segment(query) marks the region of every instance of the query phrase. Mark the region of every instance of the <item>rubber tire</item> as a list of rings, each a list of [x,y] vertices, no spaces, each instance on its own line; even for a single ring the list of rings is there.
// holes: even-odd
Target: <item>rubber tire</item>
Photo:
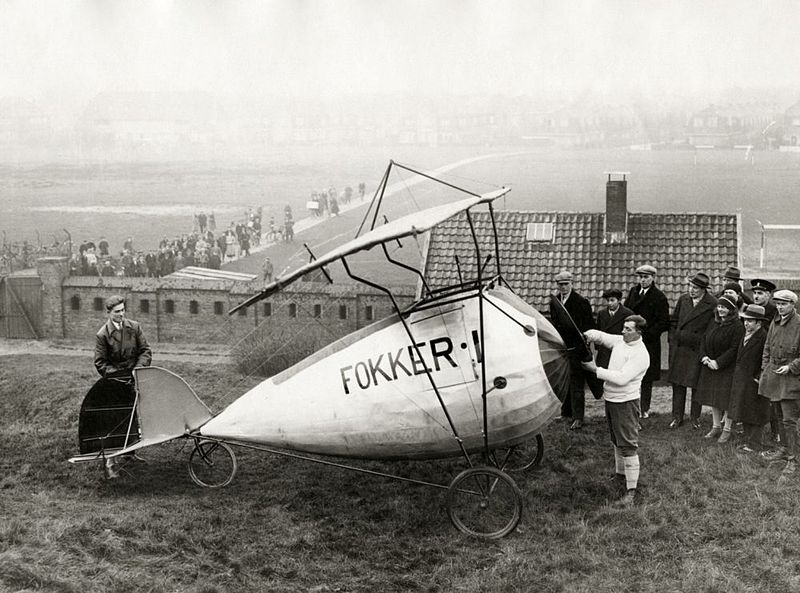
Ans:
[[[195,446],[190,455],[188,462],[188,469],[190,477],[197,485],[208,488],[221,488],[230,484],[236,473],[238,465],[234,452],[230,446],[223,442],[211,440],[196,441]]]
[[[540,465],[544,455],[544,442],[542,434],[537,434],[535,438],[515,446],[508,449],[498,449],[494,451],[494,455],[495,461],[501,470],[512,473],[524,471],[536,467]],[[529,451],[534,446],[535,450]]]
[[[474,467],[463,471],[450,484],[447,494],[447,512],[452,523],[460,531],[468,535],[484,539],[499,539],[514,531],[521,520],[523,503],[522,493],[514,481],[508,474],[493,467]],[[481,525],[480,515],[489,520],[491,524]],[[470,523],[470,514],[476,520]],[[495,516],[500,520],[495,522]]]

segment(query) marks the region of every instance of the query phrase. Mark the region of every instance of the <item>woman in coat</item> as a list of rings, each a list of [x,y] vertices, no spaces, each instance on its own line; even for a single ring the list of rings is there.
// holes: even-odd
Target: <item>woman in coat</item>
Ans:
[[[706,434],[704,438],[718,438],[721,444],[729,441],[731,434],[732,419],[729,415],[722,426],[723,415],[729,407],[731,390],[737,351],[744,334],[744,327],[738,316],[737,303],[729,297],[721,296],[718,300],[715,313],[715,321],[704,334],[700,348],[700,357],[701,367],[696,390],[698,403],[711,406],[713,423],[712,429]]]
[[[740,449],[746,452],[753,452],[761,447],[761,434],[763,427],[770,419],[770,401],[758,394],[763,350],[767,333],[762,327],[762,322],[765,318],[765,308],[759,305],[750,304],[739,314],[744,324],[745,333],[738,347],[731,392],[731,401],[727,416],[734,421],[742,422],[744,429],[744,442]]]

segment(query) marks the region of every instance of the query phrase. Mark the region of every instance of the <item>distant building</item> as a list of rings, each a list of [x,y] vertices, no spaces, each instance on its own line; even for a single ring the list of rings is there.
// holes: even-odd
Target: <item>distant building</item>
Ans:
[[[784,113],[782,118],[783,124],[783,145],[794,147],[800,145],[800,100],[787,109]]]
[[[687,141],[690,145],[697,146],[724,148],[731,148],[738,145],[763,145],[765,141],[763,132],[776,119],[777,109],[774,104],[754,103],[737,105],[719,106],[713,104],[691,115],[688,122],[686,131]]]

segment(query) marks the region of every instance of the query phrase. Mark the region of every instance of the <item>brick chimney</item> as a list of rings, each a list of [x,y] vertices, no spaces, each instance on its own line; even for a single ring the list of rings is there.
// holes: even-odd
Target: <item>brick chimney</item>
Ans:
[[[627,224],[628,220],[627,201],[627,179],[628,172],[605,172],[608,176],[606,188],[606,203],[604,237],[604,243],[627,243]],[[621,179],[612,179],[612,176],[621,176]]]

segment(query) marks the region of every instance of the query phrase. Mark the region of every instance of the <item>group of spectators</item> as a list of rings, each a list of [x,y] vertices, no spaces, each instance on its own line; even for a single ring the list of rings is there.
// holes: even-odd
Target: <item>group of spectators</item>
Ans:
[[[38,258],[50,256],[69,255],[69,240],[61,241],[54,237],[54,242],[50,245],[35,245],[27,240],[10,242],[10,243],[4,241],[0,250],[0,274],[7,274],[19,270],[31,268],[35,267],[35,263]]]
[[[306,206],[310,213],[315,217],[330,216],[337,216],[340,210],[340,206],[349,204],[352,200],[354,196],[354,189],[350,186],[346,186],[341,192],[337,192],[337,190],[332,184],[329,188],[318,191],[312,191]],[[357,191],[360,201],[364,201],[366,188],[365,183],[362,182],[357,185]]]
[[[691,389],[689,420],[692,428],[700,431],[702,406],[710,407],[712,425],[703,437],[723,444],[733,441],[738,431],[742,435],[737,449],[744,453],[760,455],[770,461],[783,461],[782,480],[796,473],[797,433],[800,416],[800,316],[795,311],[798,295],[764,279],[752,279],[745,290],[739,269],[731,265],[725,272],[722,290],[712,295],[710,277],[702,271],[687,279],[687,290],[672,307],[656,283],[657,269],[649,264],[636,268],[637,283],[624,291],[612,287],[603,293],[604,307],[594,315],[589,301],[573,289],[573,274],[562,270],[554,279],[558,290],[550,297],[549,316],[567,346],[571,372],[569,391],[562,403],[561,415],[573,431],[584,427],[585,385],[596,398],[604,397],[616,462],[616,477],[628,487],[620,501],[627,505],[634,501],[639,472],[638,433],[650,415],[653,382],[661,378],[661,335],[668,331],[669,365],[667,380],[673,389],[669,429],[676,430],[685,423],[687,395]],[[597,353],[593,354],[588,343],[595,344]]]
[[[99,241],[84,240],[70,259],[70,275],[149,277],[161,277],[188,266],[196,266],[217,269],[226,261],[249,255],[251,247],[259,245],[262,237],[262,207],[256,209],[248,208],[241,219],[235,221],[223,232],[217,234],[215,214],[211,212],[208,216],[201,211],[193,216],[193,227],[191,232],[169,239],[164,235],[156,248],[145,251],[135,248],[132,236],[127,237],[118,255],[112,255],[108,240],[101,236]]]

